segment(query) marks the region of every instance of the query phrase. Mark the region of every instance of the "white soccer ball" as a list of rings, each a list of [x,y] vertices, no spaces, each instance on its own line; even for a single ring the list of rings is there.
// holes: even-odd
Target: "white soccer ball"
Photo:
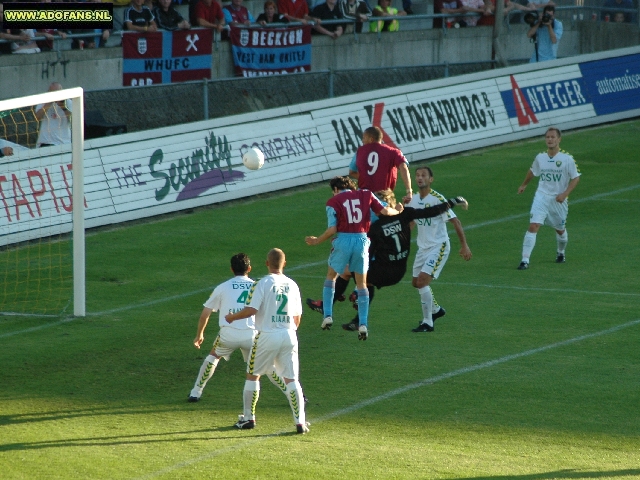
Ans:
[[[243,164],[250,170],[257,170],[261,168],[264,164],[264,155],[262,151],[254,147],[245,152],[242,157]]]

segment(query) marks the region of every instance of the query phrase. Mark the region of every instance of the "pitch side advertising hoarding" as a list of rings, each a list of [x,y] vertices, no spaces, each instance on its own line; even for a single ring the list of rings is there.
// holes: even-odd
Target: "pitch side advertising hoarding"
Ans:
[[[401,149],[411,162],[542,134],[548,126],[574,128],[640,115],[640,47],[630,49],[486,72],[266,111],[87,141],[85,145],[85,215],[87,228],[156,215],[321,181],[347,172],[350,161],[361,142],[362,131],[373,124],[384,131],[384,141]],[[46,227],[54,231],[71,231],[70,172],[70,148],[65,146],[19,151],[0,165],[0,244],[8,244],[34,237],[37,227]],[[258,171],[246,170],[241,161],[242,154],[251,147],[257,147],[265,153],[265,165]]]

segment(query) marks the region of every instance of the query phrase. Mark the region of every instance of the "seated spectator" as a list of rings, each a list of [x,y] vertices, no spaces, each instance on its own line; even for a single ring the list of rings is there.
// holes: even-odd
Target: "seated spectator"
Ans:
[[[630,23],[632,21],[632,17],[631,12],[615,12],[620,9],[634,9],[633,0],[605,0],[603,7],[608,9],[601,12],[601,18],[603,21],[608,14],[612,20],[616,22],[616,14],[621,13],[624,18],[624,22]]]
[[[306,0],[278,0],[277,3],[278,12],[283,15],[291,22],[300,22],[306,25],[311,19],[307,2]]]
[[[339,0],[339,7],[343,17],[352,21],[355,22],[355,31],[359,34],[363,28],[363,22],[367,21],[372,12],[365,0]],[[345,33],[352,33],[354,30],[354,24],[347,24],[345,27]]]
[[[14,42],[18,41],[25,42],[29,42],[31,37],[27,34],[20,31],[18,31],[15,33],[11,33],[11,30],[5,29],[0,29],[0,39]],[[12,47],[13,43],[0,43],[0,54],[12,54]],[[0,25],[2,20],[0,17]]]
[[[407,14],[403,11],[399,12],[396,8],[391,7],[391,0],[378,0],[378,5],[373,10],[373,16],[376,17],[403,16]],[[387,31],[397,31],[399,28],[399,24],[398,20],[390,20],[382,21],[369,23],[370,32]]]
[[[256,22],[253,16],[242,4],[243,0],[231,0],[230,4],[222,8],[226,24],[235,26],[242,25],[249,25]]]
[[[480,16],[485,14],[485,4],[484,0],[461,0],[465,13],[479,13],[480,15],[476,16],[466,16],[460,21],[465,23],[468,27],[475,26],[480,18]]]
[[[24,29],[15,31],[11,30],[7,30],[7,33],[15,35],[21,40],[15,39],[11,46],[12,54],[27,54],[40,53],[40,49],[34,39],[36,34],[34,29]]]
[[[190,29],[191,27],[190,23],[176,10],[172,4],[172,0],[159,0],[159,5],[153,12],[159,29],[172,31],[180,29]]]
[[[124,10],[123,19],[123,25],[125,30],[140,32],[153,32],[157,31],[157,26],[154,15],[148,7],[144,5],[144,0],[131,0],[131,6]]]
[[[443,14],[464,13],[465,9],[461,1],[462,0],[434,0],[434,14]],[[443,22],[443,18],[434,18],[433,23],[433,28],[442,28],[444,23]],[[447,17],[446,20],[447,25],[452,24],[461,21],[455,17]]]
[[[195,18],[195,25],[202,27],[211,28],[220,32],[224,29],[225,23],[224,15],[220,6],[216,0],[200,0],[196,5],[194,14]]]
[[[311,16],[319,21],[313,26],[314,32],[330,36],[334,40],[341,36],[344,31],[343,25],[339,24],[329,24],[324,27],[321,23],[322,20],[334,20],[343,18],[341,11],[337,6],[337,0],[326,0],[325,2],[316,6],[311,12]]]
[[[490,0],[490,3],[486,4],[484,16],[479,19],[477,23],[478,26],[493,26],[495,23],[495,0]],[[512,2],[509,0],[504,0],[504,8],[503,13],[505,17],[513,10],[529,11],[537,9],[531,2],[525,6],[518,3]],[[548,5],[553,6],[553,2],[548,2]]]
[[[264,25],[274,23],[288,23],[289,21],[285,16],[277,11],[277,6],[274,0],[267,0],[264,4],[264,13],[261,13],[256,20],[258,24]]]

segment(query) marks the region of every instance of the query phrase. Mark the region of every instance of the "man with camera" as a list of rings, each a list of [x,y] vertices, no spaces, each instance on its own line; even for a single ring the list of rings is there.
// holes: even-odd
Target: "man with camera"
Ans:
[[[543,10],[543,15],[539,19],[537,12],[530,12],[525,15],[525,20],[530,26],[527,36],[534,43],[535,51],[529,62],[532,63],[556,59],[557,55],[558,44],[563,34],[563,26],[561,21],[554,19],[555,11],[555,5],[546,5]]]

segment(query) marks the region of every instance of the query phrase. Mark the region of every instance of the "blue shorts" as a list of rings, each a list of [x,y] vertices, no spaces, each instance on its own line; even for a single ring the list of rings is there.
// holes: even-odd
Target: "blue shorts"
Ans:
[[[349,271],[363,274],[368,271],[369,263],[369,249],[370,241],[366,234],[350,233],[339,233],[332,242],[332,248],[328,262],[329,266],[338,273],[342,273],[347,265],[349,265]]]

